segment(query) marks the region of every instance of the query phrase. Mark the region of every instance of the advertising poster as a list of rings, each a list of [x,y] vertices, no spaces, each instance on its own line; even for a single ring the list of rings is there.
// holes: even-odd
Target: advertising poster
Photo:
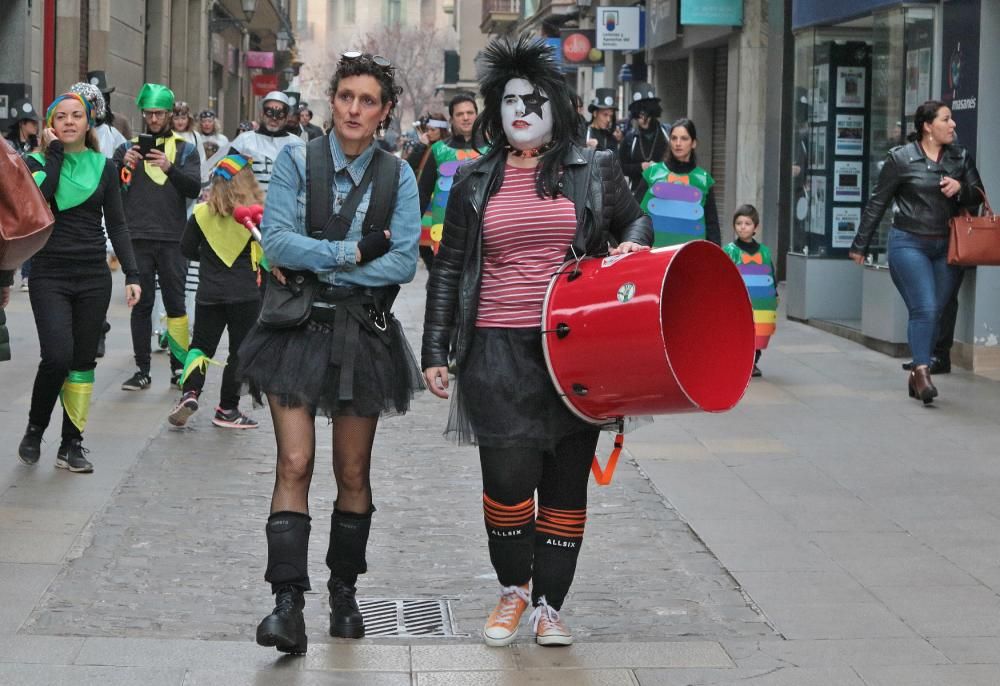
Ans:
[[[835,147],[834,154],[846,156],[862,156],[864,145],[864,114],[839,114],[836,116]]]
[[[824,63],[814,66],[812,104],[812,119],[813,123],[819,123],[826,122],[828,117],[828,107],[830,99],[829,88],[829,63]]]
[[[813,126],[810,131],[810,169],[825,169],[827,157],[826,150],[827,130],[825,126]]]
[[[980,0],[953,0],[943,4],[941,100],[951,108],[959,143],[971,151],[976,152],[979,78]]]
[[[862,180],[863,166],[861,161],[839,161],[834,162],[834,184],[833,201],[838,202],[848,202],[855,201],[860,202],[862,198]]]
[[[639,7],[597,7],[597,48],[601,50],[637,50],[643,47],[640,40],[641,13]]]
[[[832,224],[833,228],[832,243],[832,248],[850,248],[860,223],[861,213],[861,207],[837,207],[835,206],[832,211]]]
[[[837,78],[836,107],[860,108],[865,106],[865,66],[842,66],[837,68]]]
[[[825,234],[826,193],[827,187],[827,180],[825,176],[811,176],[810,181],[809,192],[810,196],[809,231],[812,233]]]
[[[914,112],[919,105],[930,98],[931,56],[931,48],[924,48],[907,51],[906,56],[906,71],[904,109],[908,114]]]

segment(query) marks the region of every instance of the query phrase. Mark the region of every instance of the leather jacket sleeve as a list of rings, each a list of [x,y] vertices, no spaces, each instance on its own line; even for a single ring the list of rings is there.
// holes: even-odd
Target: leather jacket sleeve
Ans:
[[[899,186],[899,175],[896,160],[892,152],[890,151],[879,174],[876,184],[868,200],[861,218],[860,225],[849,251],[866,255],[874,233]]]
[[[985,198],[985,188],[977,168],[971,154],[965,154],[962,184],[957,198],[960,206],[971,211],[983,203]]]
[[[643,212],[630,191],[617,158],[610,150],[596,153],[600,165],[605,208],[611,208],[608,228],[618,243],[631,242],[645,246],[651,246],[653,235],[650,217]]]
[[[426,369],[432,367],[447,366],[449,349],[458,303],[459,284],[466,258],[469,217],[465,214],[468,178],[460,168],[446,210],[442,239],[428,280],[421,354],[421,368]]]

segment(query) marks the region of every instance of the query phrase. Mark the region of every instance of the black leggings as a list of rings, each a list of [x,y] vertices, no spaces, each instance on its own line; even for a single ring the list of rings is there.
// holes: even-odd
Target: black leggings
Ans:
[[[173,318],[185,316],[185,281],[187,261],[180,252],[180,245],[176,242],[134,239],[132,243],[140,275],[141,296],[139,302],[133,307],[130,320],[133,348],[137,367],[146,374],[150,372],[151,352],[152,318],[155,301],[156,285],[158,281],[167,317]],[[170,354],[171,369],[179,369],[183,365]]]
[[[98,276],[84,277],[52,277],[36,269],[30,280],[29,295],[38,333],[41,359],[34,383],[28,422],[39,427],[47,427],[62,387],[70,371],[90,371],[95,369],[98,344],[110,302],[112,283],[110,271]],[[81,437],[81,432],[63,411],[62,437],[64,441]]]
[[[559,610],[572,583],[582,542],[586,515],[589,474],[599,434],[597,430],[588,430],[565,437],[550,451],[527,448],[493,448],[480,445],[480,457],[483,476],[485,518],[491,561],[502,586],[523,585],[532,580],[532,598],[535,605],[543,595],[550,606]],[[538,509],[536,517],[534,498],[538,492]]]
[[[199,349],[209,358],[215,355],[224,330],[228,330],[229,350],[227,361],[222,373],[222,382],[220,398],[220,407],[224,410],[236,409],[239,405],[240,393],[240,384],[237,374],[239,365],[238,350],[248,332],[257,319],[259,302],[255,299],[247,302],[212,305],[196,304],[194,332],[190,346],[190,350]],[[205,382],[205,375],[200,368],[194,368],[183,384],[183,391],[201,391]]]

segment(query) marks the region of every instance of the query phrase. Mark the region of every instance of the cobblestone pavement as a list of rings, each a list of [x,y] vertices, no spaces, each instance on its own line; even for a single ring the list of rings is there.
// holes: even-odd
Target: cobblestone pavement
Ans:
[[[223,431],[210,425],[210,407],[218,391],[218,372],[210,374],[205,406],[184,431],[163,426],[100,514],[93,518],[61,573],[43,596],[20,632],[31,634],[98,637],[186,638],[252,641],[255,624],[270,608],[271,597],[263,578],[265,559],[264,529],[274,474],[274,436],[265,408],[254,411],[262,426],[256,431]],[[612,487],[592,487],[589,522],[576,580],[565,607],[568,620],[580,640],[615,641],[705,637],[722,640],[774,637],[772,629],[748,603],[737,584],[631,459],[621,462]],[[488,559],[481,509],[481,487],[476,450],[452,446],[440,436],[448,406],[424,392],[406,416],[384,420],[377,436],[373,461],[373,491],[377,508],[369,548],[369,573],[358,582],[361,597],[450,597],[457,632],[476,642],[483,619],[495,601],[496,583]],[[306,599],[311,643],[328,642],[324,558],[335,491],[329,459],[331,436],[322,419],[318,425],[317,465],[311,496],[313,523],[309,567],[315,591]],[[396,308],[418,350],[424,270],[404,292]]]

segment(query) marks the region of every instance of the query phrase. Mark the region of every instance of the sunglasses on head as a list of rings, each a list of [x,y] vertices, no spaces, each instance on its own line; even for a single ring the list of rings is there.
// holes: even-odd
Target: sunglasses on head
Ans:
[[[357,51],[348,51],[341,54],[342,60],[352,61],[358,59],[367,59],[377,66],[387,69],[392,66],[389,59],[380,55],[370,55]]]
[[[263,113],[267,116],[271,118],[277,119],[281,119],[287,117],[288,113],[288,109],[283,107],[263,107]]]

